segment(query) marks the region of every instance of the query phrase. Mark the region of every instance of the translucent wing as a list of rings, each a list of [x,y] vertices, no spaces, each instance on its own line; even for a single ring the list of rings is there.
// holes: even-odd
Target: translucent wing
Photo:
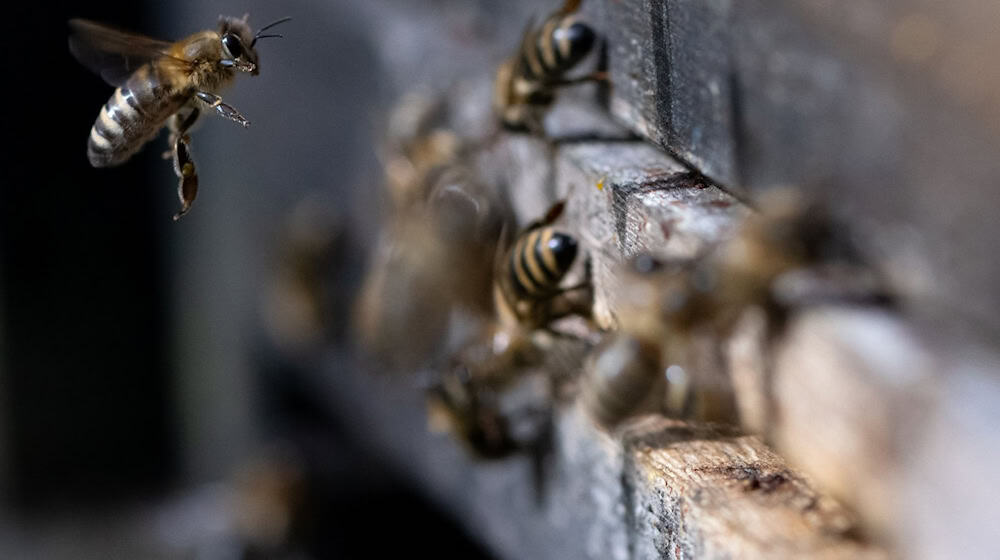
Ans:
[[[569,14],[574,13],[578,11],[583,0],[566,0],[558,13],[563,14]]]
[[[114,86],[121,86],[134,71],[144,64],[155,59],[165,59],[170,63],[186,69],[191,66],[190,62],[183,59],[174,57],[169,54],[171,43],[119,30],[86,20],[74,19],[69,21],[71,32],[69,47],[72,54],[86,67],[99,75],[108,83]]]

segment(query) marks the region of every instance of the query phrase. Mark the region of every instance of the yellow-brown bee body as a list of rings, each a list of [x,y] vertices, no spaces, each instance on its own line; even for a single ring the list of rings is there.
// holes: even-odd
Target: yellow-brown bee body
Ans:
[[[586,368],[580,390],[580,398],[584,410],[603,428],[612,429],[624,420],[641,411],[659,412],[665,379],[660,362],[660,349],[656,344],[627,333],[618,333],[605,340],[592,356]]]
[[[170,140],[175,170],[180,180],[179,188],[182,210],[175,218],[188,211],[197,191],[197,180],[187,132],[203,111],[212,111],[247,128],[249,122],[232,107],[223,102],[217,94],[233,81],[237,72],[259,74],[258,56],[253,47],[258,39],[277,35],[260,35],[264,29],[288,19],[279,20],[253,34],[245,18],[222,17],[217,31],[201,31],[174,43],[168,43],[116,30],[86,20],[70,20],[73,35],[70,40],[70,51],[84,64],[101,75],[117,89],[101,109],[88,138],[88,159],[94,167],[108,167],[122,164],[138,151],[166,125],[172,130]]]
[[[559,87],[596,79],[591,75],[575,80],[567,80],[565,75],[590,53],[596,41],[596,35],[591,27],[579,21],[575,14],[580,5],[580,0],[570,0],[558,11],[551,15],[538,27],[529,26],[524,33],[518,51],[499,66],[496,76],[494,94],[494,108],[503,126],[511,130],[525,130],[536,133],[543,133],[542,122],[545,112],[554,101]]]
[[[551,320],[575,311],[570,308],[562,309],[563,300],[558,298],[564,290],[560,285],[575,260],[577,253],[577,243],[575,238],[550,226],[539,224],[528,229],[516,238],[512,246],[504,253],[496,274],[494,285],[494,300],[498,316],[502,324],[519,325],[529,330],[543,326]]]

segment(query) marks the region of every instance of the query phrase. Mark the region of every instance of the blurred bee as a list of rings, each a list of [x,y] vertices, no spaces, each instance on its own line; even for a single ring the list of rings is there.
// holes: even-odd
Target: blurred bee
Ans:
[[[590,295],[587,284],[566,288],[562,287],[561,283],[576,259],[578,248],[577,240],[569,234],[559,231],[551,225],[563,213],[565,202],[559,202],[552,207],[543,218],[528,225],[516,238],[509,248],[501,253],[495,272],[493,293],[496,312],[500,323],[529,331],[545,327],[552,321],[571,314],[589,315]]]
[[[617,305],[618,329],[610,332],[587,360],[580,386],[579,400],[583,409],[598,425],[610,430],[635,414],[665,412],[664,394],[673,402],[666,408],[676,413],[683,411],[689,396],[689,388],[683,379],[673,379],[669,387],[666,383],[665,370],[664,339],[668,336],[667,327],[658,304],[664,297],[664,276],[676,273],[682,265],[678,263],[663,263],[641,254],[626,263],[620,270],[620,298]]]
[[[394,209],[403,211],[411,206],[425,202],[429,194],[428,189],[435,185],[432,170],[447,167],[459,161],[460,152],[467,150],[456,133],[446,126],[449,115],[446,96],[417,89],[407,93],[389,114],[386,138],[379,154],[385,170],[387,192]]]
[[[426,366],[446,354],[450,331],[463,329],[453,318],[457,315],[469,315],[472,322],[483,321],[490,314],[493,259],[508,215],[505,205],[488,186],[483,184],[472,169],[456,162],[430,169],[421,180],[428,184],[414,187],[412,191],[426,193],[422,199],[399,208],[385,226],[375,251],[357,303],[354,321],[359,340],[369,352],[394,369],[408,369]]]
[[[453,358],[451,363],[427,390],[427,403],[430,426],[436,431],[447,432],[474,457],[480,459],[499,459],[518,452],[527,452],[536,459],[545,452],[552,425],[553,406],[558,399],[562,372],[579,372],[581,357],[586,354],[587,342],[577,339],[560,339],[544,347],[532,343],[518,344],[507,328],[495,323],[484,330],[484,336],[461,348]]]
[[[512,131],[525,131],[544,136],[543,120],[546,110],[554,102],[557,88],[604,79],[604,73],[598,72],[577,78],[567,78],[566,73],[572,69],[592,50],[596,40],[596,34],[592,28],[576,19],[575,14],[583,0],[566,0],[561,9],[552,14],[539,26],[528,25],[517,52],[501,64],[496,75],[494,90],[494,108],[503,126]]]
[[[788,315],[804,306],[820,303],[885,305],[892,302],[883,285],[867,267],[840,226],[820,208],[789,191],[777,191],[760,199],[761,212],[747,219],[734,237],[690,263],[659,263],[647,257],[636,258],[623,280],[620,329],[593,360],[585,375],[580,397],[583,408],[600,424],[610,429],[638,410],[649,410],[647,389],[662,395],[662,382],[667,383],[666,398],[660,402],[666,413],[719,421],[735,421],[736,410],[731,387],[725,386],[726,380],[714,379],[704,360],[705,349],[698,346],[708,337],[720,340],[731,335],[737,322],[754,305],[766,311],[771,338],[779,332]]]
[[[360,250],[343,217],[336,212],[337,202],[317,193],[311,193],[295,204],[277,237],[276,257],[268,287],[263,294],[261,310],[268,334],[279,350],[289,356],[297,356],[322,344],[343,341],[348,326],[345,318],[349,316],[360,258]]]
[[[561,286],[577,257],[578,247],[574,237],[557,230],[552,225],[565,208],[561,201],[553,206],[544,217],[527,226],[507,247],[498,250],[493,281],[495,320],[481,328],[479,335],[461,348],[452,358],[452,367],[428,390],[428,408],[434,424],[447,430],[476,456],[482,458],[502,457],[514,451],[533,447],[544,438],[546,422],[537,419],[548,419],[561,371],[577,370],[585,341],[562,337],[542,342],[536,331],[547,328],[552,321],[571,314],[589,315],[590,295],[589,284],[565,288]],[[512,389],[543,370],[542,385],[514,399]],[[513,401],[522,404],[503,407]]]
[[[166,125],[170,131],[169,141],[175,172],[179,179],[178,194],[182,207],[173,219],[178,219],[189,210],[197,194],[198,179],[190,148],[188,132],[203,111],[211,111],[244,127],[250,124],[235,108],[223,102],[218,93],[232,82],[238,71],[255,75],[259,74],[259,63],[255,45],[258,40],[281,36],[262,32],[291,18],[282,18],[253,33],[244,15],[243,19],[221,16],[218,29],[199,32],[177,42],[171,43],[117,30],[89,21],[78,19],[71,20],[70,50],[79,61],[117,88],[102,109],[88,137],[88,158],[93,167],[109,167],[124,163]]]
[[[520,446],[512,436],[508,417],[502,413],[499,402],[501,387],[495,386],[482,378],[473,378],[470,371],[466,368],[459,366],[439,378],[436,383],[427,390],[427,407],[430,426],[436,431],[447,432],[475,457],[486,459],[502,458],[517,450]]]
[[[612,335],[599,346],[588,360],[579,397],[585,411],[600,425],[611,430],[624,420],[642,411],[660,412],[663,392],[663,382],[660,349],[657,343],[623,332]]]

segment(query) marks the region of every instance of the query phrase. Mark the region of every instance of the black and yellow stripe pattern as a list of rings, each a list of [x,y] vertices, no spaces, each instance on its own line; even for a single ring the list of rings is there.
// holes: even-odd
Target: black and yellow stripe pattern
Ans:
[[[576,17],[559,13],[550,17],[539,27],[531,30],[523,42],[520,54],[520,66],[524,78],[530,81],[546,82],[560,79],[562,75],[583,59],[594,46],[596,35],[590,27],[578,21]]]
[[[91,130],[88,142],[88,158],[93,167],[106,167],[118,165],[126,161],[160,130],[168,118],[184,104],[185,98],[167,91],[151,65],[147,64],[138,69],[122,86],[117,88],[112,96],[102,108]]]
[[[577,244],[575,239],[550,227],[541,227],[529,231],[518,238],[508,256],[507,268],[509,272],[509,283],[518,299],[541,300],[552,296],[559,290],[559,284],[573,263],[577,252]]]

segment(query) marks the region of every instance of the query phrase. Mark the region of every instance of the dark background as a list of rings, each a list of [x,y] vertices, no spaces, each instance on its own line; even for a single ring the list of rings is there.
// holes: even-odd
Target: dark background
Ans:
[[[233,532],[225,499],[242,464],[274,457],[272,449],[292,450],[300,478],[308,489],[308,520],[297,533],[297,549],[318,557],[349,557],[421,551],[482,555],[451,525],[342,430],[342,414],[331,414],[295,381],[300,366],[272,346],[260,324],[261,299],[271,277],[289,211],[304,197],[317,194],[330,200],[336,218],[369,232],[378,198],[370,187],[378,179],[373,139],[384,103],[395,95],[392,85],[380,84],[377,55],[356,24],[364,16],[347,5],[319,7],[310,2],[240,4],[180,2],[164,8],[141,2],[51,2],[42,10],[26,2],[9,7],[5,50],[7,120],[0,213],[0,375],[0,557],[240,557],[252,549]],[[282,30],[291,39],[261,43],[261,77],[242,77],[225,97],[255,124],[246,132],[219,119],[205,119],[193,142],[203,188],[190,215],[176,224],[170,218],[177,208],[173,173],[159,155],[165,144],[162,136],[120,168],[96,170],[86,162],[86,135],[112,88],[78,64],[67,51],[67,18],[83,17],[169,39],[214,26],[218,13],[240,14],[249,8],[255,25],[290,14],[297,19]],[[388,523],[394,527],[393,539],[370,539]]]

